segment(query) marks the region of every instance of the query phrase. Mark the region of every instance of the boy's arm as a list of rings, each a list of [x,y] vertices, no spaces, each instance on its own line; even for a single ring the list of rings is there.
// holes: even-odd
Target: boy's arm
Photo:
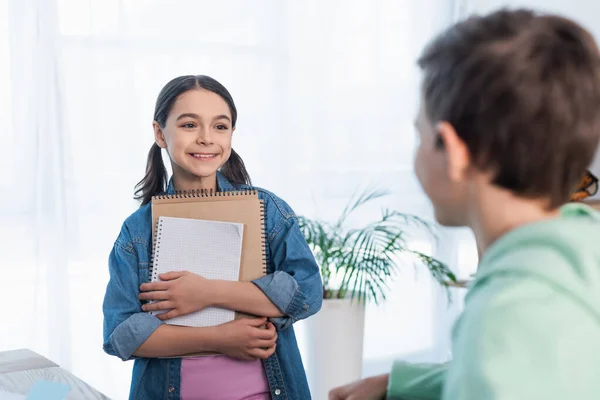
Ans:
[[[448,363],[440,364],[413,364],[397,361],[394,365],[390,374],[387,392],[387,397],[391,399],[414,400],[437,400],[441,399],[443,385]]]
[[[329,395],[329,400],[366,399],[381,399],[387,396],[390,399],[413,400],[437,400],[441,398],[442,386],[443,379],[446,368],[446,364],[422,364],[418,365],[400,362],[394,364],[391,374],[388,374],[367,378],[332,390]]]

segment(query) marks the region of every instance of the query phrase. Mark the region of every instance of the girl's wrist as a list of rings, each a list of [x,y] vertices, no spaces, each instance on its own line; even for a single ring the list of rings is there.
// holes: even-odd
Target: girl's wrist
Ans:
[[[223,337],[220,327],[220,325],[216,326],[199,328],[199,341],[201,344],[200,352],[221,352]]]
[[[209,306],[214,307],[229,309],[229,295],[233,288],[231,282],[223,280],[210,280],[208,287],[207,299]]]

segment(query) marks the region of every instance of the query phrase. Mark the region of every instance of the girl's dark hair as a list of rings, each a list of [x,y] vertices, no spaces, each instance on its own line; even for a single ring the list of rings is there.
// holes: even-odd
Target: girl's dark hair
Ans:
[[[177,97],[190,90],[203,89],[210,91],[220,96],[228,105],[232,119],[232,128],[236,127],[237,111],[232,96],[225,87],[213,78],[202,75],[189,75],[177,77],[166,84],[159,94],[155,108],[154,119],[163,129]],[[161,148],[154,142],[148,154],[145,177],[135,186],[135,199],[141,201],[142,206],[149,203],[153,197],[165,191],[168,181],[167,171],[162,159]],[[242,159],[232,148],[229,160],[221,167],[221,173],[231,182],[235,184],[252,184]]]

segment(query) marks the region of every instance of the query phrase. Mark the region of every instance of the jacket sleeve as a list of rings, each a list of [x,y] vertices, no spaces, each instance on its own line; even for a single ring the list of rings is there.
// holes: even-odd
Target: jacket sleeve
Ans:
[[[109,257],[109,270],[110,278],[107,287],[103,305],[104,322],[103,329],[103,348],[106,353],[116,356],[125,361],[134,358],[133,354],[162,323],[159,319],[152,315],[142,312],[139,297],[138,259],[131,238],[124,225]]]
[[[300,230],[297,218],[293,213],[282,217],[280,222],[274,226],[268,236],[270,244],[272,260],[275,266],[275,272],[253,281],[278,308],[286,316],[270,319],[278,329],[285,329],[297,321],[308,317],[319,311],[322,304],[323,288],[319,268],[307,243]]]

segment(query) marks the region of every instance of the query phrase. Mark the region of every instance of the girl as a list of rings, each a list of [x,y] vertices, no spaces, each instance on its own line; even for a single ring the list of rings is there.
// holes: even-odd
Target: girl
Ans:
[[[286,203],[268,191],[250,186],[250,179],[241,158],[230,146],[236,123],[237,111],[230,93],[220,83],[207,76],[181,76],[169,82],[158,95],[153,122],[155,141],[149,153],[145,176],[137,186],[136,197],[143,205],[124,222],[109,259],[110,278],[104,301],[104,351],[123,360],[135,359],[130,394],[130,399],[295,399],[300,400],[311,399],[292,324],[317,312],[322,303],[322,284],[318,268],[310,250],[299,229],[296,215]],[[235,282],[212,280],[184,271],[160,275],[161,282],[148,283],[151,252],[151,199],[153,195],[198,189],[222,191],[255,189],[265,204],[268,267],[266,276],[252,282]],[[254,314],[263,319],[242,319],[211,328],[191,328],[165,324],[164,320],[212,306]],[[160,150],[166,148],[174,173],[169,181]],[[224,355],[183,359],[178,357],[205,351],[218,352]],[[164,308],[170,311],[157,317],[145,312]],[[154,303],[141,303],[146,300],[158,300]]]

